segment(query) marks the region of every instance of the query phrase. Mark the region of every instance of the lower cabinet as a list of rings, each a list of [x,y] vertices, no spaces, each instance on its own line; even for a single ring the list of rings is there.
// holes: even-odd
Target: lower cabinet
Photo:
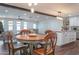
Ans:
[[[60,31],[62,32],[57,32],[57,46],[61,46],[67,44],[71,42],[76,41],[76,32],[72,31]]]

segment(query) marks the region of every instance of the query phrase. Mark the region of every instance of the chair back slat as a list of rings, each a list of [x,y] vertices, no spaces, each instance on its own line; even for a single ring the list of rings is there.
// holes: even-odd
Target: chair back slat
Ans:
[[[47,30],[46,29],[45,34],[47,34],[51,32],[53,31],[51,30]]]
[[[57,37],[56,33],[52,31],[50,32],[48,32],[44,38],[44,40],[46,43],[44,47],[45,49],[44,53],[45,51],[44,55],[45,54],[48,52],[48,48],[50,51],[50,49],[54,50],[56,45]]]
[[[20,31],[20,34],[27,34],[31,33],[31,31],[26,29],[24,29]]]
[[[6,35],[8,43],[9,50],[10,48],[14,49],[13,42],[12,37],[13,39],[13,36],[11,32],[8,32]]]

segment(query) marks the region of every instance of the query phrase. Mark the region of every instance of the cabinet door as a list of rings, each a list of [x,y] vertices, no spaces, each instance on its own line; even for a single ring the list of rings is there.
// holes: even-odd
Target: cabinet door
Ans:
[[[63,34],[63,44],[66,44],[72,42],[76,40],[76,32],[66,32],[64,33]]]
[[[77,19],[76,17],[71,17],[70,19],[69,17],[70,26],[77,26],[77,22],[78,24]]]
[[[62,37],[63,37],[62,33],[57,33],[57,44],[58,46],[62,46],[63,45],[63,41]]]
[[[70,35],[70,42],[76,41],[76,32],[71,32]]]

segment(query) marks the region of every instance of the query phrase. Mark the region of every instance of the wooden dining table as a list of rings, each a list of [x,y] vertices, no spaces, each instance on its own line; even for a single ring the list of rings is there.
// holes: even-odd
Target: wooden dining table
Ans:
[[[43,41],[45,39],[42,39],[46,36],[43,34],[29,34],[27,35],[17,35],[16,38],[18,40],[21,42],[24,41],[25,42],[29,42],[30,48],[29,46],[30,50],[30,54],[34,54],[32,53],[33,49],[33,46],[35,42],[39,41]]]

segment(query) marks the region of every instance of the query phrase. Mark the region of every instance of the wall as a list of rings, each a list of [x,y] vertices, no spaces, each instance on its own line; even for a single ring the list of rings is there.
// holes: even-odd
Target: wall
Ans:
[[[38,29],[39,33],[44,33],[46,29],[47,30],[50,29],[56,31],[61,31],[61,29],[63,25],[63,21],[57,20],[56,18],[52,18],[44,21],[40,21],[38,24]]]
[[[4,31],[8,31],[8,21],[10,21],[8,20],[13,21],[13,30],[11,30],[15,33],[17,33],[17,23],[16,23],[18,20],[16,20],[12,19],[14,20],[9,19],[0,19],[0,21],[3,20],[3,25]],[[20,29],[23,29],[24,25],[24,23],[22,22],[27,22],[27,29],[33,29],[33,24],[36,24],[36,22],[30,22],[24,21],[19,20],[21,23]]]

